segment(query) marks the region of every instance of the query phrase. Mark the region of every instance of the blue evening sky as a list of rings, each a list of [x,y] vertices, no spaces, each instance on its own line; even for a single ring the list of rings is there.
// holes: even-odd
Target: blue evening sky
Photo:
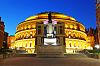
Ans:
[[[2,18],[2,19],[5,23],[5,31],[9,33],[10,35],[14,35],[16,31],[16,27],[19,23],[24,21],[27,17],[43,12],[48,11],[54,11],[66,14],[66,15],[74,17],[76,20],[80,22],[87,28],[93,27],[94,29],[96,26],[96,18],[95,9],[96,11],[95,6],[95,0],[0,0],[0,15]]]

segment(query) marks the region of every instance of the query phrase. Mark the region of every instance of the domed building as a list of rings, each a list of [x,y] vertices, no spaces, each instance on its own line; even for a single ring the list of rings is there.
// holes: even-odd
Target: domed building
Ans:
[[[37,14],[38,15],[28,17],[27,19],[19,24],[18,24],[16,33],[15,34],[15,46],[12,46],[18,50],[21,50],[26,53],[37,53],[38,49],[38,46],[42,45],[44,46],[51,45],[55,46],[58,45],[59,47],[59,45],[63,46],[64,52],[65,53],[75,53],[84,49],[90,49],[91,47],[91,45],[86,41],[87,39],[87,35],[85,31],[85,26],[73,18],[69,16],[65,15],[61,13],[55,12],[44,12]]]

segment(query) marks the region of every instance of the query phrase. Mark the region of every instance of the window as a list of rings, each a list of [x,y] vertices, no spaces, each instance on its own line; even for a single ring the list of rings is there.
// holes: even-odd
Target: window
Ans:
[[[27,44],[26,42],[26,46],[27,48]]]
[[[31,46],[32,42],[31,44],[30,42],[30,48]]]
[[[71,48],[71,43],[69,44],[70,46]]]
[[[80,26],[78,25],[77,24],[77,29],[80,30]]]
[[[32,34],[32,32],[29,33]]]
[[[38,26],[38,34],[41,34],[41,26]]]
[[[56,34],[56,27],[54,27],[54,34]]]
[[[68,38],[71,38],[71,34],[69,34]]]
[[[74,33],[73,36],[74,39],[76,37]]]
[[[28,38],[28,34],[26,34],[26,38]]]
[[[59,28],[60,34],[63,34],[63,26],[60,26]]]
[[[68,28],[68,25],[66,23],[65,28]]]
[[[29,37],[32,38],[32,35]]]
[[[74,43],[74,47],[76,47],[76,43]]]
[[[45,25],[44,28],[44,34],[46,37],[47,30]]]
[[[15,40],[11,40],[11,43],[15,42],[13,41]]]
[[[30,38],[34,37],[32,36],[32,32],[30,32]]]

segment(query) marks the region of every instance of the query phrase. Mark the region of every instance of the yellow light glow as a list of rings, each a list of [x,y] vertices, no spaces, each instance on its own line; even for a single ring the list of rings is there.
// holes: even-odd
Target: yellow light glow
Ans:
[[[85,49],[90,49],[91,47],[91,43],[92,43],[94,42],[90,41],[94,39],[91,37],[87,37],[87,34],[85,33],[85,29],[84,25],[83,25],[75,20],[75,19],[69,16],[65,16],[67,15],[53,13],[52,15],[52,19],[53,19],[58,22],[63,22],[65,25],[65,29],[64,29],[66,37],[65,39],[66,47],[66,52],[73,52],[71,53],[75,52]],[[17,31],[15,35],[15,40],[16,38],[15,44],[11,46],[14,47],[19,48],[24,47],[24,50],[28,52],[29,53],[34,53],[35,49],[35,41],[36,27],[36,23],[40,22],[44,22],[43,21],[48,19],[48,13],[43,13],[45,14],[41,13],[43,14],[39,14],[35,16],[32,16],[28,18],[23,22],[18,25],[17,27]],[[78,25],[80,29],[79,31],[78,29]],[[90,38],[88,41],[87,38]]]

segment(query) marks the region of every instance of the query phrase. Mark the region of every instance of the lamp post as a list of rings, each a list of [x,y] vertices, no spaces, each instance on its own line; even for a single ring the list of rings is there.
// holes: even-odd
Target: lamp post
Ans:
[[[100,45],[98,44],[94,46],[96,47],[94,48],[99,49],[100,47]]]
[[[100,45],[98,44],[96,45],[95,46],[95,47],[97,51],[98,55],[100,51]]]
[[[100,45],[98,44],[97,43],[94,47],[96,48],[97,54],[96,53],[95,58],[100,59],[100,53],[99,55],[100,49]]]

